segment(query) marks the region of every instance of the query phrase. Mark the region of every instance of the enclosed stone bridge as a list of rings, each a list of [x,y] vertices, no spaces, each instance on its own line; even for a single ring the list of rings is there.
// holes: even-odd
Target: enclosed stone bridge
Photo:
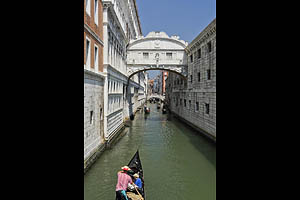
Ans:
[[[182,40],[179,40],[179,36],[173,36],[169,37],[165,32],[151,32],[145,37],[141,37],[135,40],[131,40],[129,45],[127,48],[127,71],[130,79],[134,74],[144,71],[153,70],[162,70],[166,71],[173,72],[180,75],[184,78],[188,77],[187,76],[187,57],[186,59],[185,49],[188,43]]]
[[[165,96],[158,94],[152,94],[147,96],[147,100],[151,99],[152,98],[157,98],[163,101],[165,100]]]

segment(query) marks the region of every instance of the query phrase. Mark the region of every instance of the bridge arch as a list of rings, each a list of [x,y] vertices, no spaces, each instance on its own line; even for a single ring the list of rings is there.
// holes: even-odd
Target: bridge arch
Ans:
[[[180,71],[174,70],[176,69],[171,69],[160,67],[139,67],[141,68],[136,68],[134,72],[130,72],[130,76],[129,74],[128,79],[129,79],[136,74],[144,71],[157,70],[162,70],[175,73],[176,74],[180,76],[184,79],[185,79],[186,81],[187,77],[186,73]]]

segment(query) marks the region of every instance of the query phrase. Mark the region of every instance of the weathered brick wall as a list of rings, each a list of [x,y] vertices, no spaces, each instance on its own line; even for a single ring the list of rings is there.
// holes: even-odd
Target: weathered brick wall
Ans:
[[[90,16],[86,12],[86,1],[84,1],[84,65],[86,65],[86,38],[89,38],[90,42],[90,65],[91,69],[84,70],[84,162],[85,169],[95,158],[96,152],[103,148],[104,142],[104,85],[105,79],[100,75],[93,72],[103,72],[103,47],[102,43],[103,39],[103,15],[102,0],[98,0],[98,25],[95,24],[94,16],[94,6],[95,0],[90,0],[91,8]],[[94,50],[96,44],[98,48],[98,66],[95,66],[95,50]],[[91,118],[91,112],[93,113]]]
[[[103,7],[102,0],[98,0],[98,25],[95,24],[94,15],[95,10],[94,7],[94,0],[90,0],[91,6],[91,15],[88,15],[86,12],[86,0],[84,0],[84,23],[86,23],[101,39],[103,42]]]
[[[86,65],[86,37],[88,37],[91,41],[91,67],[92,69],[96,69],[101,72],[103,72],[103,45],[98,42],[88,31],[84,29],[84,65]],[[86,14],[86,1],[84,1],[84,23],[89,26],[92,31],[103,41],[103,7],[102,0],[98,0],[98,25],[95,24],[94,16],[94,0],[91,0],[91,15]],[[95,67],[94,58],[94,51],[95,43],[98,47],[98,66]]]

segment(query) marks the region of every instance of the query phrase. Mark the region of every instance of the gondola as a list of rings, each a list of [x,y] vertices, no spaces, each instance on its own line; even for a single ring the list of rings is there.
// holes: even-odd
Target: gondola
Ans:
[[[161,106],[159,102],[157,105],[157,109],[160,109]]]
[[[145,107],[144,112],[146,113],[144,114],[149,114],[150,112],[150,108],[149,107]]]
[[[164,105],[163,104],[162,113],[165,114],[166,114],[167,110],[166,106]]]
[[[132,175],[136,173],[139,174],[139,178],[141,179],[142,183],[142,191],[137,194],[132,193],[134,192],[127,191],[127,196],[133,200],[146,200],[145,198],[144,181],[143,171],[141,162],[139,156],[139,152],[137,151],[129,163],[128,166],[131,170],[132,171],[130,175],[133,179]]]

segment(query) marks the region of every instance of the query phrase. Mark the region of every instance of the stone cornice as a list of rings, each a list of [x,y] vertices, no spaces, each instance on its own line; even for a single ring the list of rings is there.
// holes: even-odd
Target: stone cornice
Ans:
[[[98,42],[103,46],[104,46],[104,43],[103,42],[97,34],[95,34],[95,33],[88,25],[84,23],[84,29],[93,36],[96,40]]]
[[[95,72],[90,70],[84,69],[84,73],[94,76],[99,77],[103,79],[105,79],[107,75],[101,72]]]
[[[120,71],[116,69],[112,66],[109,64],[104,64],[104,67],[106,67],[107,72],[109,75],[110,76],[115,78],[126,82],[128,78],[128,76],[124,74]]]
[[[131,42],[129,46],[128,45],[128,49],[130,48],[137,43],[148,41],[164,40],[176,43],[183,47],[183,48],[187,48],[186,44],[182,43],[185,41],[178,40],[171,37],[165,38],[167,37],[145,37],[143,38],[139,38]]]
[[[185,50],[189,53],[200,46],[204,41],[216,33],[216,19],[214,19],[198,36],[187,46]]]
[[[140,35],[144,35],[142,33],[141,24],[140,26],[140,21],[138,13],[137,5],[136,4],[136,0],[133,0],[136,13],[138,23],[139,29],[139,30]]]

